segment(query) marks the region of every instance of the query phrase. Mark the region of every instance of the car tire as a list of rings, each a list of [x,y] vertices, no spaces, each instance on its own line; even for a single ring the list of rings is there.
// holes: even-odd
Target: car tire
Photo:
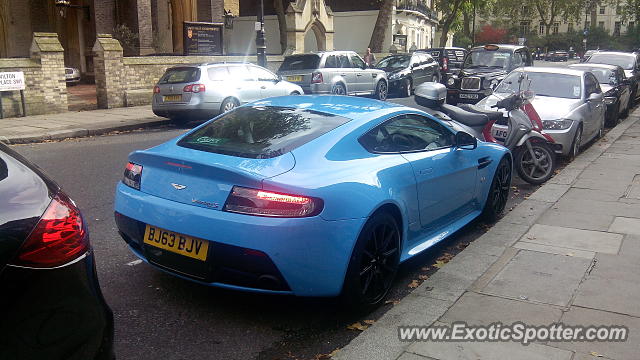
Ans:
[[[301,95],[298,91],[294,91],[289,95],[292,96],[296,96]]]
[[[627,105],[622,113],[620,117],[623,119],[627,118],[628,117],[631,106],[630,103],[631,99],[629,98],[628,102],[627,100]]]
[[[512,167],[510,158],[505,155],[500,161],[496,169],[486,202],[485,203],[482,215],[485,221],[492,223],[498,220],[502,214],[506,206],[508,199],[512,176]]]
[[[408,78],[403,80],[403,84],[401,88],[403,96],[404,97],[410,97],[412,94],[412,83],[411,79]]]
[[[224,100],[221,105],[220,110],[220,114],[225,113],[234,109],[240,105],[239,101],[235,98],[229,97]]]
[[[368,219],[358,237],[351,256],[345,278],[341,297],[342,302],[348,309],[365,312],[370,312],[382,303],[392,285],[399,266],[401,237],[400,226],[392,215],[385,211],[378,211]]]
[[[388,88],[387,83],[383,80],[381,80],[377,83],[375,93],[375,97],[377,100],[384,101],[387,99],[388,92]]]
[[[620,106],[619,101],[612,113],[611,117],[606,121],[606,125],[611,128],[614,127],[619,124],[620,120]]]
[[[531,143],[536,158],[543,161],[543,173],[538,176],[535,175],[536,168],[529,167],[525,168],[525,164],[530,164],[532,160],[531,155],[526,145],[521,146],[516,150],[514,160],[514,165],[519,176],[525,181],[534,185],[539,185],[550,179],[553,175],[556,160],[554,151],[552,149],[546,142],[539,141]]]
[[[342,84],[341,83],[337,83],[332,86],[331,93],[335,95],[347,95],[346,91],[346,87]]]
[[[572,161],[577,157],[580,152],[580,149],[582,145],[582,135],[583,131],[582,126],[579,126],[575,133],[574,138],[571,145],[571,149],[568,157],[570,161]]]

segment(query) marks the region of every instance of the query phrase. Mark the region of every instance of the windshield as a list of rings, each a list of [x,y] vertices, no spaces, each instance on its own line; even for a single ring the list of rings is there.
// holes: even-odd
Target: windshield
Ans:
[[[185,83],[198,81],[200,78],[200,69],[193,67],[186,67],[182,68],[176,68],[168,69],[161,79],[160,78],[159,84],[168,84]]]
[[[254,107],[241,107],[225,114],[183,138],[177,145],[213,153],[217,153],[248,158],[272,158],[289,152],[349,121],[347,118],[300,108],[252,106]]]
[[[300,55],[290,56],[286,56],[278,71],[310,70],[316,69],[319,67],[320,59],[318,55],[312,54],[314,55]]]
[[[467,69],[483,67],[487,67],[501,69],[507,69],[509,65],[512,54],[510,51],[490,51],[482,49],[471,51],[471,53],[465,58],[463,68]]]
[[[592,73],[596,78],[600,84],[609,84],[616,79],[615,73],[610,69],[594,67],[587,67],[579,66],[578,69],[588,71]]]
[[[586,62],[621,66],[624,70],[633,70],[635,55],[618,55],[610,54],[596,53],[591,56]]]
[[[560,98],[581,99],[581,76],[552,73],[532,72],[525,73],[531,82],[529,89],[534,92],[536,96],[556,97]],[[496,93],[502,93],[509,94],[518,92],[519,86],[518,80],[522,73],[521,71],[513,71],[501,82],[495,90]],[[521,90],[527,90],[527,84],[523,83]]]
[[[404,55],[397,55],[395,56],[389,56],[381,60],[376,66],[377,68],[384,69],[395,69],[404,68],[408,67],[412,56]]]

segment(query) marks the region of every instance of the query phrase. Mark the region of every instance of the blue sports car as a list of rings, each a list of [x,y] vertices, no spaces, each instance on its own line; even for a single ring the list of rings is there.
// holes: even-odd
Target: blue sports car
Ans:
[[[121,235],[136,255],[153,266],[177,276],[206,285],[259,292],[311,296],[343,296],[350,305],[375,306],[381,302],[390,288],[399,264],[444,239],[483,213],[494,220],[505,208],[511,180],[512,160],[509,150],[499,145],[478,141],[453,122],[441,121],[422,111],[399,105],[370,99],[336,96],[287,96],[255,102],[221,115],[177,138],[150,149],[131,153],[121,182],[117,186],[115,201],[115,219]]]

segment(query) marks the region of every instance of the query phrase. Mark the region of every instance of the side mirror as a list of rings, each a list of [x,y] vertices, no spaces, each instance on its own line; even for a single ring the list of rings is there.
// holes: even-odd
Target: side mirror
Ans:
[[[461,131],[460,131],[456,133],[455,138],[455,142],[456,147],[463,149],[470,150],[477,148],[477,139],[473,136],[465,132]]]
[[[590,102],[595,102],[602,101],[604,97],[602,93],[593,93],[588,97],[587,101]]]
[[[361,66],[362,70],[365,70],[369,68],[369,67],[366,63]]]

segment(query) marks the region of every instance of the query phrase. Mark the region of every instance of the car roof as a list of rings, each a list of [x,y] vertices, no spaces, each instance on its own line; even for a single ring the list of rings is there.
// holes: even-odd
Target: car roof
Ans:
[[[420,49],[415,51],[419,52],[423,52],[437,50],[460,50],[467,51],[466,49],[459,47],[433,47],[435,48]]]
[[[515,70],[521,69],[526,72],[550,73],[554,73],[568,75],[582,76],[586,71],[582,70],[578,70],[574,68],[546,67],[523,67]]]
[[[612,70],[617,68],[620,66],[614,65],[603,64],[593,63],[578,63],[580,64],[575,64],[569,65],[569,68],[578,68],[582,67],[589,68],[604,68]]]
[[[606,51],[605,51],[597,51],[597,54],[600,55],[614,55],[618,56],[620,55],[627,56],[631,56],[636,57],[637,55],[633,53],[627,52]]]
[[[526,46],[509,44],[487,44],[485,45],[473,47],[472,50],[484,48],[486,45],[492,45],[498,46],[499,49],[504,49],[515,50],[528,48]]]
[[[345,117],[354,120],[363,120],[376,118],[405,109],[412,109],[402,105],[390,102],[384,102],[368,98],[349,96],[321,95],[302,95],[298,96],[287,96],[270,98],[254,102],[250,105],[257,106],[273,106],[297,108],[302,108],[324,113]]]

